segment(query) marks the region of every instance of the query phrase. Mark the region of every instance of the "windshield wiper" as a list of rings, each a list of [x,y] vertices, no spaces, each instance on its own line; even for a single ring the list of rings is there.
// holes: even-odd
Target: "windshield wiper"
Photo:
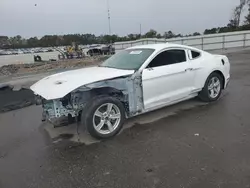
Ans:
[[[111,68],[115,68],[116,67],[107,66],[99,65],[99,67]]]

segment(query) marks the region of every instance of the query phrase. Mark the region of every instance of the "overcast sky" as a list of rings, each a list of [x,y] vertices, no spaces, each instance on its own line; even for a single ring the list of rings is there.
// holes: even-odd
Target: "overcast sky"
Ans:
[[[125,35],[132,33],[139,33],[141,22],[143,34],[151,28],[156,30],[161,33],[165,31],[171,30],[175,33],[189,34],[196,31],[203,32],[205,28],[209,28],[226,25],[232,13],[233,8],[239,3],[239,0],[109,0],[111,15],[111,24],[112,34]],[[0,35],[4,35],[11,36],[19,34],[25,37],[36,36],[42,36],[46,34],[92,33],[99,35],[108,33],[107,4],[107,0],[0,0]]]

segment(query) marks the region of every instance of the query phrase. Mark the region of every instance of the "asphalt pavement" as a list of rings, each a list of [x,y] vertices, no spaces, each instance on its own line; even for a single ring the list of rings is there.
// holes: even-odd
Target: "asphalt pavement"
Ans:
[[[0,188],[92,188],[96,187],[109,188],[213,188],[250,188],[250,182],[250,67],[250,51],[236,51],[228,54],[231,64],[231,81],[228,88],[219,101],[211,104],[206,104],[194,99],[141,116],[132,119],[127,122],[123,131],[113,139],[99,142],[89,137],[80,126],[78,132],[75,125],[55,129],[49,124],[41,124],[41,106],[32,106],[18,110],[0,114]]]

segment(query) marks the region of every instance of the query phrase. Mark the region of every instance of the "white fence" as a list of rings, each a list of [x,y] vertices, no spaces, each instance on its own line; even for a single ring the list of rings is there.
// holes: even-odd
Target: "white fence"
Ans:
[[[205,35],[188,37],[184,37],[169,39],[161,39],[149,38],[132,41],[122,42],[115,42],[114,46],[116,50],[117,51],[130,47],[139,45],[152,44],[169,42],[171,43],[182,44],[195,47],[200,49],[207,50],[212,50],[225,49],[239,47],[246,47],[250,46],[250,31],[243,31],[239,32],[234,32],[217,34]]]

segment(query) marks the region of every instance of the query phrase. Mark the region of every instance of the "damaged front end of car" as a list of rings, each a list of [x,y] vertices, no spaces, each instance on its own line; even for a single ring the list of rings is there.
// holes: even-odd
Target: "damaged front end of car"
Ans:
[[[106,95],[114,97],[121,101],[124,105],[126,112],[127,118],[134,116],[142,112],[144,108],[143,99],[142,84],[141,73],[134,73],[136,74],[106,80],[100,81],[82,86],[74,90],[62,98],[50,100],[46,100],[39,96],[37,96],[37,104],[42,104],[43,110],[43,115],[42,119],[43,121],[47,120],[57,127],[61,119],[68,118],[69,123],[73,120],[80,121],[82,113],[84,113],[85,108],[88,102],[92,100],[96,97],[101,95],[106,96]]]
[[[73,107],[70,102],[70,94],[61,99],[49,100],[43,99],[42,97],[38,96],[36,102],[37,100],[37,105],[41,104],[43,109],[42,116],[42,121],[48,121],[52,123],[55,127],[60,125],[63,120],[64,122],[66,117],[70,121],[72,121],[73,118],[77,117],[77,112]]]

